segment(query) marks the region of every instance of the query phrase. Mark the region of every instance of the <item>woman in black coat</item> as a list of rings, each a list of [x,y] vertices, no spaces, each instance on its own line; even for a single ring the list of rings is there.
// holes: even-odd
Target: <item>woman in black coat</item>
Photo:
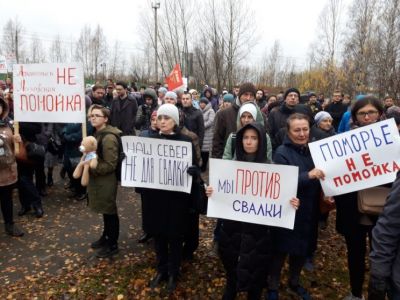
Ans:
[[[168,291],[171,293],[175,290],[181,262],[183,238],[187,228],[187,220],[191,206],[191,195],[187,193],[155,189],[143,189],[142,194],[145,199],[144,204],[146,213],[146,217],[143,225],[145,232],[154,237],[155,243],[155,249],[157,257],[157,273],[150,283],[150,287],[154,288],[161,283],[161,281],[168,280]],[[178,128],[179,122],[179,113],[177,108],[172,104],[164,104],[158,109],[157,114],[158,122],[160,131],[149,135],[149,137],[169,140],[191,142],[190,138],[180,133]],[[196,162],[196,156],[192,144],[192,165],[188,170],[189,175],[196,175],[200,172]]]
[[[274,163],[285,165],[299,166],[299,171],[297,197],[300,199],[301,205],[296,213],[295,222],[293,230],[282,228],[273,228],[272,233],[272,238],[274,247],[268,282],[268,295],[267,299],[278,299],[278,291],[281,271],[287,255],[289,255],[289,291],[303,299],[311,299],[310,295],[299,283],[300,274],[307,255],[314,251],[318,222],[318,206],[321,189],[320,184],[318,180],[324,178],[324,173],[320,170],[315,168],[311,156],[308,146],[310,127],[309,119],[306,115],[295,113],[287,119],[287,133],[282,145],[278,147],[274,156]]]
[[[224,220],[221,225],[219,245],[220,256],[226,272],[227,281],[223,298],[224,300],[235,299],[236,295],[238,291],[246,291],[248,294],[248,299],[260,299],[262,291],[267,275],[267,269],[271,256],[271,249],[270,228],[269,226],[231,220]],[[236,142],[235,153],[237,161],[242,161],[260,163],[266,163],[266,158],[265,156],[267,144],[264,126],[257,123],[250,123],[241,128],[236,135]],[[208,198],[212,195],[213,188],[210,186],[206,189]],[[290,201],[294,207],[298,207],[299,203],[297,198]]]
[[[365,260],[367,245],[367,236],[372,239],[372,230],[377,221],[376,217],[361,214],[358,209],[357,192],[353,192],[340,195],[334,197],[337,211],[336,220],[336,228],[338,232],[344,236],[346,244],[351,291],[351,293],[343,299],[348,300],[358,300],[363,299],[362,290],[365,274]],[[383,113],[383,108],[381,102],[377,99],[371,96],[366,96],[355,103],[351,111],[351,115],[353,123],[353,127],[360,127],[372,124],[379,121]]]

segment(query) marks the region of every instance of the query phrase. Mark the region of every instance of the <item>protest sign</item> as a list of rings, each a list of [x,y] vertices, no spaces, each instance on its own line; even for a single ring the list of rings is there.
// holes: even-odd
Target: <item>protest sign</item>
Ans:
[[[73,123],[85,123],[85,107],[84,82],[83,72],[81,66],[77,64],[15,64],[13,70],[14,96],[14,115],[16,121],[25,122]]]
[[[214,190],[211,198],[208,199],[208,206],[207,217],[213,217],[234,220],[258,224],[268,225],[293,229],[295,216],[295,210],[290,204],[290,199],[296,196],[298,181],[298,167],[292,166],[252,163],[227,160],[210,159],[210,185]]]
[[[322,187],[326,196],[334,196],[393,182],[400,167],[400,139],[398,130],[393,118],[356,129],[318,141],[309,144],[312,157],[316,168],[323,170],[325,174],[325,180],[321,180]]]
[[[131,136],[122,136],[122,142],[124,151],[126,157],[122,164],[121,185],[129,187],[139,187],[183,192],[190,193],[192,182],[192,176],[187,174],[187,170],[192,164],[192,145],[188,142],[150,138]]]

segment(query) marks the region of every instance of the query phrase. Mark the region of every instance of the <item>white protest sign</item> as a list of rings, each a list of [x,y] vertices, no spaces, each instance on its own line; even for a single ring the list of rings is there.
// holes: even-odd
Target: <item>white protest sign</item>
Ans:
[[[6,74],[7,72],[7,63],[6,58],[5,56],[1,56],[0,54],[0,74]]]
[[[84,83],[83,71],[81,66],[77,64],[58,64],[15,64],[13,68],[14,98],[14,115],[16,121],[25,122],[73,123],[81,123],[85,122],[85,106]]]
[[[400,139],[397,127],[393,118],[340,134],[318,141],[309,144],[310,151],[316,168],[323,170],[325,174],[325,180],[321,180],[322,187],[326,196],[334,196],[364,189],[388,183],[394,181],[397,172],[400,168]]]
[[[183,192],[190,193],[192,182],[192,176],[187,174],[187,170],[192,164],[192,146],[190,142],[131,136],[122,136],[122,142],[124,151],[126,157],[122,164],[121,185],[129,187],[139,187]]]
[[[296,196],[298,181],[298,167],[292,166],[252,163],[227,160],[210,159],[210,185],[214,190],[211,198],[208,199],[208,206],[207,217],[213,217],[234,220],[258,224],[268,225],[293,229],[295,217],[295,210],[290,204],[290,199]]]

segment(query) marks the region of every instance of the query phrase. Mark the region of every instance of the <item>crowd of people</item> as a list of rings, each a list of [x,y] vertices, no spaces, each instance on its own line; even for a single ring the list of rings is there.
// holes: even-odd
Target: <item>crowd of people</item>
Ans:
[[[288,292],[302,299],[313,299],[301,282],[301,271],[305,268],[313,268],[314,256],[318,242],[318,231],[326,228],[330,210],[336,207],[336,229],[346,242],[350,292],[345,300],[363,299],[363,288],[366,270],[366,256],[370,257],[369,299],[400,299],[400,234],[399,175],[394,183],[384,211],[379,217],[360,213],[357,206],[357,191],[333,197],[324,197],[320,183],[325,177],[324,172],[315,167],[308,147],[309,143],[393,117],[400,129],[400,110],[394,98],[388,96],[381,100],[371,95],[357,95],[355,100],[336,89],[329,99],[311,92],[302,96],[297,88],[290,88],[275,95],[246,82],[233,88],[231,92],[224,88],[221,93],[207,85],[201,90],[194,89],[170,91],[160,84],[149,87],[129,87],[125,82],[108,80],[106,85],[96,84],[86,91],[87,123],[87,134],[95,137],[98,144],[98,165],[89,169],[89,183],[86,187],[72,175],[76,167],[86,163],[81,157],[82,124],[19,123],[19,133],[13,133],[13,112],[12,81],[0,82],[0,199],[6,234],[20,238],[25,232],[14,223],[13,210],[13,190],[17,187],[20,204],[19,216],[24,216],[32,210],[38,219],[45,215],[41,199],[47,196],[47,189],[54,185],[53,170],[60,163],[60,177],[70,179],[64,187],[70,191],[68,196],[79,201],[87,199],[89,208],[103,216],[103,233],[91,246],[101,259],[118,253],[119,222],[116,198],[118,183],[115,173],[119,160],[121,136],[136,135],[150,138],[188,142],[192,144],[192,163],[187,172],[193,179],[191,194],[148,188],[136,188],[142,203],[142,235],[137,242],[143,243],[153,238],[157,260],[156,274],[149,284],[153,289],[166,280],[168,292],[172,293],[177,285],[182,260],[192,260],[199,243],[199,211],[195,205],[204,173],[208,170],[209,157],[228,160],[297,166],[299,170],[297,197],[288,200],[297,211],[293,230],[230,220],[218,219],[214,231],[214,251],[219,255],[226,272],[226,283],[223,299],[235,299],[238,292],[247,292],[248,299],[261,299],[263,288],[267,288],[265,299],[278,300],[282,269],[287,257],[289,263]],[[213,187],[207,186],[207,197],[212,195]]]

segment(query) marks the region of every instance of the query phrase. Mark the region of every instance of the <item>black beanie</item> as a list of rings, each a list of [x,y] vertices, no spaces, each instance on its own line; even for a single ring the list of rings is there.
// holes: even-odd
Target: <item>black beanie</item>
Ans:
[[[253,83],[247,82],[240,85],[239,90],[238,96],[240,100],[241,95],[247,92],[249,92],[253,94],[255,98],[256,92],[256,88]]]
[[[208,104],[209,102],[209,101],[206,97],[202,97],[199,102],[202,103]]]
[[[300,98],[300,93],[298,89],[294,88],[289,88],[289,89],[285,91],[283,99],[284,101],[289,93],[293,93],[293,92],[298,94],[299,100]]]

